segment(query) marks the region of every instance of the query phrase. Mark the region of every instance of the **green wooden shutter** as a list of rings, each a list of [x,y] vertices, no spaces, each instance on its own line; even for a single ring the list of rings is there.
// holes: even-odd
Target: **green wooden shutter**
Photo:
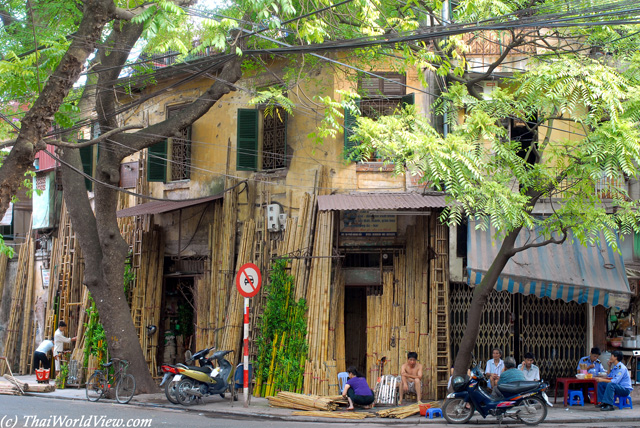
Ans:
[[[238,109],[237,132],[237,157],[236,170],[257,171],[258,139],[258,122],[259,110]]]
[[[148,148],[147,165],[147,182],[166,182],[167,140],[163,140]]]
[[[92,177],[94,176],[93,160],[94,146],[86,146],[79,149],[83,172],[88,175]],[[93,182],[89,179],[85,177],[85,184],[88,191],[91,191],[93,187]]]
[[[353,134],[353,128],[355,127],[356,123],[357,116],[353,115],[350,110],[346,109],[344,111],[344,143],[345,155],[348,157],[353,150],[356,145],[360,144],[356,141],[350,141],[349,137],[350,138]],[[356,104],[359,109],[360,107],[360,100],[355,100]]]
[[[415,95],[413,92],[402,97],[402,98],[401,102],[403,109],[405,105],[414,105],[415,103]]]

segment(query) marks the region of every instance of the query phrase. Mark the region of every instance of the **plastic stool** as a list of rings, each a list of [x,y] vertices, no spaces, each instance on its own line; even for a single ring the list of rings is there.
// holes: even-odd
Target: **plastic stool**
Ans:
[[[596,404],[595,401],[595,393],[594,388],[589,388],[587,391],[587,395],[591,404]]]
[[[443,417],[441,408],[428,408],[425,417],[429,417],[427,418],[432,419],[435,417]]]
[[[628,408],[633,408],[632,405],[631,397],[629,396],[622,396],[614,395],[614,405],[618,406],[619,409]]]
[[[578,405],[584,406],[584,399],[583,392],[580,390],[569,390],[569,396],[568,405]]]

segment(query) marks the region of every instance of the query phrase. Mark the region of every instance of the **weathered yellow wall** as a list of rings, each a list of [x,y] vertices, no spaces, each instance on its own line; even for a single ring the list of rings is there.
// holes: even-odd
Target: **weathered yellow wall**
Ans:
[[[270,202],[277,202],[283,205],[287,214],[296,215],[303,192],[313,192],[320,182],[320,170],[323,165],[329,178],[328,187],[340,193],[355,191],[406,191],[406,181],[404,176],[394,176],[392,172],[380,172],[375,165],[366,172],[356,172],[356,163],[343,161],[344,136],[340,134],[335,138],[326,138],[320,146],[307,136],[316,130],[325,112],[314,96],[331,96],[338,99],[337,89],[356,90],[355,84],[335,73],[332,67],[324,67],[321,72],[302,74],[298,86],[289,89],[289,95],[296,106],[293,115],[288,118],[287,139],[289,166],[285,171],[272,172],[268,171],[249,172],[236,170],[237,109],[252,109],[256,107],[248,103],[253,96],[245,91],[236,91],[226,95],[212,107],[210,111],[193,124],[191,155],[192,166],[191,179],[183,182],[149,183],[152,195],[156,197],[178,199],[193,198],[215,194],[223,190],[225,177],[251,180],[252,184],[258,181],[269,181]],[[153,124],[165,119],[168,107],[192,101],[212,83],[210,79],[202,78],[180,86],[144,103],[124,118],[127,124]],[[237,87],[253,89],[266,86],[276,82],[272,73],[263,72],[259,75],[244,78],[237,83]],[[421,87],[416,70],[407,73],[406,85],[416,88]],[[249,215],[245,192],[240,198],[240,220]],[[424,94],[416,93],[416,107],[422,110],[426,101]],[[155,91],[174,83],[170,80],[149,89]],[[394,70],[391,66],[377,70],[381,72]],[[137,154],[124,161],[137,159]],[[407,94],[416,91],[407,87]]]

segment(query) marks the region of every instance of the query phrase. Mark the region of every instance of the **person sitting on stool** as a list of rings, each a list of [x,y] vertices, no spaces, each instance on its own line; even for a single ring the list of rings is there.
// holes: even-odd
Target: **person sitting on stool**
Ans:
[[[614,404],[614,394],[623,397],[629,396],[633,388],[631,384],[631,379],[627,367],[622,363],[623,355],[621,351],[617,350],[612,352],[609,362],[610,371],[607,378],[596,378],[598,385],[598,390],[597,395],[601,403],[599,406],[602,411],[611,411],[615,410]]]
[[[34,352],[33,357],[33,370],[39,369],[41,362],[44,369],[50,369],[50,362],[47,353],[55,346],[52,340],[47,339],[47,340],[42,341]]]

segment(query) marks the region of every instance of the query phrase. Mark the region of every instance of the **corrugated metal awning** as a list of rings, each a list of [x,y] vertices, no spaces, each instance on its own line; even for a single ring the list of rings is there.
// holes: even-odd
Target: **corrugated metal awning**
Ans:
[[[416,193],[358,193],[356,194],[344,194],[324,195],[318,196],[318,207],[319,211],[336,210],[340,211],[347,210],[392,210],[413,209],[436,208],[444,208],[446,205],[444,195],[423,195]]]
[[[186,200],[166,201],[154,201],[123,209],[117,212],[117,218],[132,216],[151,214],[156,214],[168,212],[189,207],[196,205],[205,203],[219,199],[223,197],[223,193],[212,196],[203,198]]]
[[[622,255],[614,252],[607,244],[602,233],[598,245],[584,246],[577,240],[573,240],[571,234],[563,244],[550,244],[542,247],[530,248],[515,255],[509,260],[495,286],[496,290],[548,298],[609,307],[613,306],[627,309],[631,294]],[[489,231],[475,230],[475,222],[469,222],[468,247],[468,281],[471,286],[479,284],[489,268],[499,249],[499,243],[494,242],[495,231],[492,227]],[[535,231],[522,230],[516,241],[516,247],[529,243],[543,241]]]

